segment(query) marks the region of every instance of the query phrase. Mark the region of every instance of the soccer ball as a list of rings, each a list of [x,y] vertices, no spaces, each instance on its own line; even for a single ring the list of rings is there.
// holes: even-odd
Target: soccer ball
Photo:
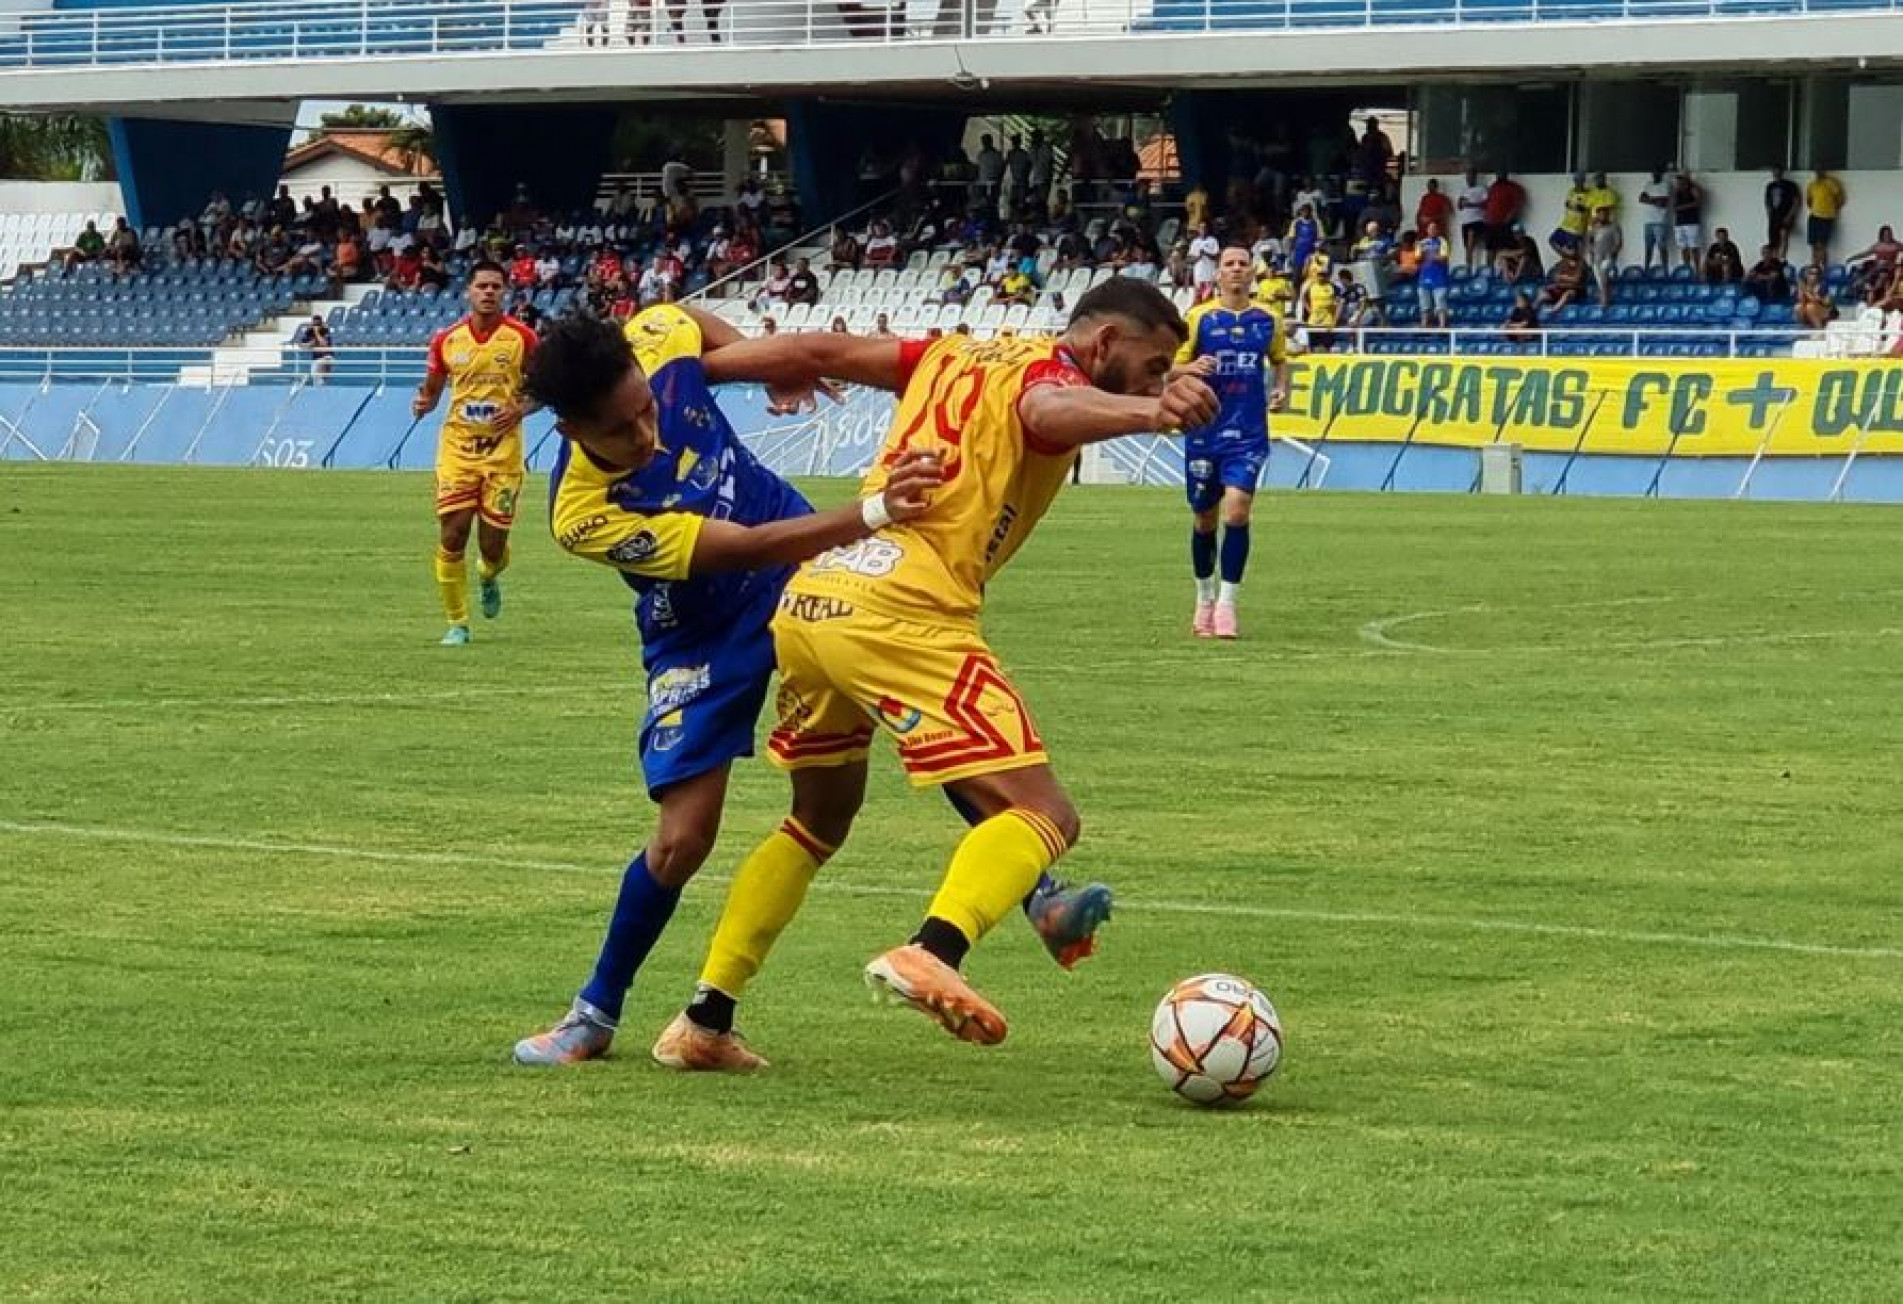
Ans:
[[[1282,1031],[1278,1014],[1269,999],[1244,978],[1213,972],[1181,981],[1164,996],[1153,1016],[1151,1035],[1152,1060],[1158,1073],[1175,1093],[1202,1106],[1243,1101],[1276,1071],[1281,1055]]]

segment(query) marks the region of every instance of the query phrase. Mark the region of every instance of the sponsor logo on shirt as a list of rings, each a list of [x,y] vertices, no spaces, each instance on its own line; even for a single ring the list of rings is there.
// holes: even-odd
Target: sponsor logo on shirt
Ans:
[[[707,690],[711,683],[710,665],[704,664],[699,666],[670,668],[654,676],[649,683],[650,713],[656,716],[664,716],[671,712],[676,713]]]
[[[606,556],[610,562],[623,565],[637,564],[655,556],[660,550],[660,541],[652,531],[644,529],[609,547]]]

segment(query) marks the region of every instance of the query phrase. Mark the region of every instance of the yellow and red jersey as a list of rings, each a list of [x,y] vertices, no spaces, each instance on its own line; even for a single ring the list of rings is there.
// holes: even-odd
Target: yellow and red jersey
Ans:
[[[485,335],[466,317],[437,333],[430,342],[428,374],[448,381],[448,406],[439,442],[439,463],[500,463],[519,468],[523,460],[520,422],[501,430],[494,423],[495,415],[520,400],[528,361],[537,343],[534,331],[519,321],[506,315]]]
[[[1055,339],[1006,338],[982,341],[961,334],[903,347],[903,365],[909,372],[886,442],[863,488],[869,494],[884,490],[890,467],[910,451],[928,451],[939,458],[945,481],[933,494],[930,510],[916,520],[889,526],[870,538],[828,552],[806,563],[789,586],[790,592],[837,599],[890,616],[930,624],[966,624],[976,619],[983,587],[1022,545],[1065,481],[1078,453],[1072,448],[1042,444],[1022,426],[1018,405],[1027,392],[1045,386],[1088,385],[1089,380]]]

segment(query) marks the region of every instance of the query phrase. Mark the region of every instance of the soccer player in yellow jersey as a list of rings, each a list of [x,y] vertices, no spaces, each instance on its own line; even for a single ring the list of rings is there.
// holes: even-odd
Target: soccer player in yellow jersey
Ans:
[[[807,371],[774,377],[787,385],[823,375],[902,391],[890,433],[864,489],[875,494],[904,459],[923,450],[936,456],[943,478],[929,512],[813,558],[789,581],[772,626],[782,679],[769,756],[793,775],[815,822],[805,826],[830,851],[842,843],[863,800],[872,735],[881,728],[895,739],[901,763],[915,787],[939,787],[978,819],[955,851],[927,917],[912,940],[873,959],[865,973],[875,990],[919,1009],[963,1040],[991,1044],[1006,1035],[1006,1020],[958,972],[969,948],[1018,905],[1079,836],[1079,816],[1053,770],[1027,708],[978,629],[983,586],[1019,549],[1064,483],[1081,445],[1129,434],[1201,427],[1217,415],[1217,399],[1200,377],[1169,374],[1186,329],[1176,309],[1152,284],[1114,277],[1084,294],[1061,338],[980,340],[956,334],[923,344],[824,337]],[[803,897],[822,857],[782,857],[769,838],[736,874],[693,1002],[664,1040],[685,1020],[717,1034]]]
[[[495,618],[502,608],[499,577],[510,561],[508,540],[525,471],[521,424],[532,408],[522,397],[526,368],[537,343],[533,330],[502,311],[507,278],[500,264],[484,260],[472,266],[467,294],[470,312],[431,340],[427,375],[411,406],[418,421],[435,409],[446,389],[451,402],[441,430],[436,472],[436,511],[440,529],[434,569],[449,627],[441,643],[457,647],[470,641],[465,553],[472,526],[477,528],[480,607],[485,618]]]

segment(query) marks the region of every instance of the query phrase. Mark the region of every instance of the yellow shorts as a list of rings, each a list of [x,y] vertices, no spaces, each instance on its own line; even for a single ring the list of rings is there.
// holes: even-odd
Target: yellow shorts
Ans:
[[[975,776],[1048,763],[1047,754],[1026,706],[975,628],[943,627],[894,619],[833,599],[788,592],[772,622],[781,681],[777,702],[778,722],[768,741],[771,762],[786,770],[849,764],[866,758],[876,725],[894,738],[911,784],[925,788]]]
[[[440,458],[436,470],[436,515],[441,516],[474,508],[482,520],[498,528],[507,529],[512,526],[524,476],[520,464],[472,461],[456,458]]]

